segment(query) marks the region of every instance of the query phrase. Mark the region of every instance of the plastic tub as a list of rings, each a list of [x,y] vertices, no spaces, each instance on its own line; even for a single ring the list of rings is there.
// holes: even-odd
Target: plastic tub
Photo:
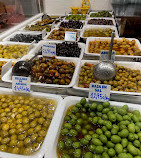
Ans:
[[[54,27],[59,28],[60,28],[61,23],[64,22],[69,22],[69,20],[65,20],[64,18],[64,20],[60,22]],[[85,26],[86,22],[86,20],[78,20],[80,21],[84,24],[83,25],[80,29],[76,29],[78,30],[82,31],[80,30]],[[74,21],[76,20],[71,20]],[[70,29],[71,29],[71,28],[70,27]],[[72,29],[73,29],[73,28],[72,27]]]
[[[57,153],[57,146],[58,140],[60,133],[61,128],[63,123],[66,112],[69,107],[76,104],[76,103],[80,102],[81,98],[82,97],[78,97],[70,96],[68,97],[67,97],[63,100],[62,104],[62,108],[58,111],[57,110],[55,117],[54,115],[54,119],[57,121],[52,123],[54,123],[54,124],[53,128],[49,128],[53,131],[49,139],[51,143],[52,141],[52,144],[50,146],[48,151],[46,151],[45,156],[45,158],[58,158]],[[110,101],[111,106],[115,106],[120,107],[124,105],[128,105],[129,109],[129,110],[133,111],[134,110],[139,110],[141,113],[141,106],[137,104],[133,104],[121,102],[118,102]],[[88,102],[88,99],[87,100]]]
[[[74,71],[72,79],[69,85],[50,84],[40,83],[31,82],[31,86],[34,85],[32,86],[47,87],[52,87],[59,88],[57,87],[64,88],[72,87],[75,83],[76,78],[78,71],[80,63],[80,60],[77,58],[73,58],[61,57],[57,57],[55,58],[59,59],[69,62],[73,62],[75,65],[75,71]],[[7,82],[12,83],[12,69],[11,69],[2,77],[2,81],[3,81]],[[30,56],[28,55],[23,58],[20,60],[27,60],[29,59],[34,55]],[[37,56],[40,57],[42,56]]]
[[[75,14],[78,15],[86,15],[86,18],[83,20],[78,20],[81,21],[85,21],[88,17],[88,15],[86,14]],[[72,14],[68,14],[67,16],[74,15]],[[66,19],[66,18],[65,16],[64,20],[68,20],[70,19]],[[71,20],[73,20],[72,18]]]
[[[108,28],[114,30],[115,30],[115,37],[119,38],[117,37],[119,37],[117,29],[115,26],[103,25],[85,25],[82,30],[80,34],[80,37],[86,39],[89,37],[84,37],[83,35],[86,29],[104,29]]]
[[[96,53],[90,53],[88,52],[89,42],[92,41],[100,41],[109,40],[110,42],[111,38],[109,37],[90,37],[88,38],[87,38],[85,50],[85,54],[88,56],[100,56],[100,54]],[[131,41],[131,40],[135,40],[136,42],[136,44],[139,48],[141,51],[141,45],[138,39],[132,38],[125,38],[127,39]],[[141,58],[141,56],[137,56],[123,55],[116,55],[117,57],[121,57],[136,58]],[[123,39],[124,38],[114,38],[114,40],[119,40],[119,41]]]
[[[49,35],[55,30],[58,30],[60,28],[54,28],[52,31],[47,34],[44,38],[44,40],[51,41],[65,41],[65,37],[64,40],[58,40],[52,39],[48,39]],[[76,29],[78,30],[78,34],[76,42],[77,41],[79,41],[80,37],[79,33],[80,34],[81,34],[81,30],[80,29]]]
[[[78,14],[79,8],[77,7],[70,7],[72,11],[72,14]]]
[[[100,17],[101,18],[97,17],[93,17],[95,18],[88,18],[86,24],[87,25],[92,25],[96,26],[93,24],[88,24],[88,21],[92,19],[99,19],[112,20],[114,26],[116,26],[116,23],[114,18],[110,18]],[[104,25],[104,26],[108,26],[108,25]],[[113,26],[111,25],[109,25],[109,26]],[[102,25],[97,25],[100,26]]]
[[[91,17],[91,15],[92,13],[97,13],[101,11],[94,11],[89,13],[89,18],[96,18],[96,17]],[[112,18],[114,18],[114,14],[113,14],[113,11],[109,11],[110,14],[112,15]],[[104,18],[110,18],[110,17],[104,17]],[[102,11],[102,10],[101,10]]]
[[[15,32],[12,34],[3,39],[4,43],[6,41],[13,42],[15,41],[10,41],[10,38],[12,38],[16,35],[18,34],[31,35],[38,35],[43,33],[41,32],[37,32],[29,31],[23,32],[25,31],[19,31]],[[19,42],[21,43],[25,43],[25,42]],[[30,43],[26,43],[27,44],[32,44]]]
[[[52,134],[52,130],[50,129],[54,128],[51,126],[54,126],[55,122],[54,123],[55,119],[55,116],[58,110],[59,111],[62,107],[62,103],[61,105],[62,99],[62,97],[60,96],[56,96],[58,95],[44,93],[36,92],[31,92],[30,96],[36,97],[40,97],[48,99],[52,99],[56,101],[57,104],[55,112],[53,117],[49,128],[48,127],[48,131],[43,143],[39,151],[38,151],[32,155],[22,155],[9,153],[3,152],[0,151],[0,157],[7,158],[42,158],[44,155],[46,151],[47,149],[48,151],[47,145],[48,147],[53,143],[48,139],[50,138]],[[13,94],[12,89],[4,88],[0,88],[0,94]]]
[[[75,84],[73,87],[75,90],[86,91],[84,92],[89,92],[89,88],[84,88],[78,87],[79,77],[79,73],[80,75],[81,68],[86,62],[91,64],[95,64],[94,65],[99,63],[99,61],[97,60],[81,60],[79,68],[76,79]],[[141,64],[138,62],[125,62],[115,61],[115,64],[119,64],[117,65],[122,66],[135,70],[140,70],[141,72]],[[140,96],[141,94],[141,93],[133,92],[116,91],[112,91],[111,89],[111,95],[112,93],[116,94],[120,94],[135,95]]]
[[[37,53],[41,48],[43,44],[50,43],[52,44],[53,42],[53,44],[62,43],[61,41],[40,41],[37,45],[35,49],[31,51],[30,50],[30,55],[35,55],[35,53]],[[77,58],[82,59],[84,54],[85,46],[85,44],[83,43],[79,43],[78,41],[78,45],[81,49],[80,56],[78,57],[66,57],[69,58]],[[64,57],[62,56],[57,56],[60,57]]]
[[[29,47],[31,43],[25,43],[19,42],[21,43],[17,42],[3,41],[5,42],[0,42],[0,45],[18,45],[16,44],[23,45],[29,45]],[[33,48],[32,48],[31,49],[29,52],[26,53],[29,54],[31,50],[34,49],[34,48],[36,45],[37,44],[33,44]],[[19,58],[17,59],[11,59],[16,61],[20,59],[21,58]],[[7,58],[2,58],[5,59]]]

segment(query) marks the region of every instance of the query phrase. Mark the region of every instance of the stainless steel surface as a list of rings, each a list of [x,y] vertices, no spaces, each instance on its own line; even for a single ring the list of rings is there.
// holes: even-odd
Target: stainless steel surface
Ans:
[[[112,52],[113,44],[115,33],[113,30],[112,35],[109,49],[108,58],[109,56],[108,60],[110,61],[111,60]]]
[[[94,77],[98,80],[102,81],[109,80],[115,77],[116,73],[116,66],[111,62],[107,61],[103,61],[101,62],[94,67]]]
[[[115,32],[112,32],[111,42],[110,43],[110,47],[108,53],[108,57],[107,61],[102,61],[99,63],[94,67],[94,71],[93,74],[96,79],[102,81],[109,80],[115,77],[116,73],[116,67],[115,65],[111,60],[112,53],[113,43]]]

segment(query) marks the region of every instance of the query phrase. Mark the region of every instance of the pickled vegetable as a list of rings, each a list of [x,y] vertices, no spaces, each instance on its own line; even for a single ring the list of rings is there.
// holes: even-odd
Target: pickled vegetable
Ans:
[[[18,44],[10,45],[6,44],[8,45],[0,45],[0,58],[14,59],[18,59],[22,57],[27,54],[27,49],[28,51],[29,47],[28,45],[22,45]]]
[[[86,19],[86,15],[80,14],[71,14],[73,15],[68,15],[66,18],[66,20],[85,20]]]
[[[29,97],[24,96],[20,95],[2,95],[1,93],[0,98],[0,119],[1,123],[0,128],[1,132],[0,133],[0,151],[3,151],[15,154],[30,155],[39,150],[42,145],[53,116],[56,107],[56,103],[54,100],[41,98]]]
[[[68,20],[70,21],[65,21],[61,22],[60,27],[69,28],[78,29],[82,29],[83,25],[83,22],[82,22],[78,20],[79,21],[74,20],[76,21],[72,20]]]
[[[85,98],[82,98],[78,103],[69,107],[64,118],[64,121],[60,133],[57,146],[57,152],[58,158],[102,158],[116,158],[141,157],[140,145],[141,141],[140,134],[140,129],[134,134],[140,136],[135,138],[133,133],[128,130],[129,123],[132,126],[136,124],[133,116],[141,117],[140,111],[136,110],[136,112],[128,110],[128,105],[124,105],[120,107],[111,106],[109,102],[100,103],[92,102],[87,102]],[[114,120],[119,115],[124,119],[124,116],[129,117],[128,120],[130,121],[125,120]],[[121,111],[125,111],[126,115],[120,115]],[[125,129],[121,129],[121,125],[125,124]],[[132,135],[134,139],[131,140],[130,135]],[[138,119],[137,123],[139,124],[141,123]],[[117,130],[116,134],[112,132]],[[105,115],[105,111],[109,110]],[[104,117],[106,114],[107,118]]]
[[[113,30],[108,28],[101,28],[103,29],[99,28],[98,29],[96,28],[89,28],[85,29],[85,30],[83,34],[84,37],[111,37],[112,33]]]
[[[98,83],[102,84],[102,83],[111,85],[111,90],[116,91],[134,92],[141,92],[141,74],[140,70],[133,70],[129,68],[123,67],[125,66],[120,66],[116,65],[117,71],[117,73],[114,79],[112,80],[102,82],[98,80],[96,80],[93,76],[93,70],[94,66],[93,64],[85,63],[81,68],[79,79],[78,87],[84,88],[88,88],[90,83]]]
[[[112,17],[112,15],[113,14],[109,13],[109,11],[100,11],[96,13],[92,13],[91,12],[90,17]]]
[[[88,22],[88,24],[95,25],[113,25],[113,21],[112,20],[100,19],[90,19]]]
[[[47,32],[50,32],[51,30],[51,25],[44,25],[40,24],[36,24],[34,25],[27,25],[24,29],[28,31],[41,31],[45,29],[46,29]]]
[[[137,45],[136,41],[135,40],[131,40],[131,41],[125,38],[121,39],[123,40],[114,40],[113,49],[114,50],[116,51],[116,55],[128,55],[135,56],[133,55],[139,56],[141,55],[141,51]],[[90,41],[89,43],[88,52],[91,53],[96,53],[100,54],[101,50],[109,50],[110,42],[109,40],[103,40],[101,41]]]
[[[75,64],[72,62],[68,62],[58,59],[57,59],[54,57],[48,59],[44,57],[40,57],[42,58],[37,58],[32,61],[32,69],[31,76],[32,82],[37,82],[51,84],[68,85],[69,85],[72,79],[75,68]]]
[[[47,39],[58,40],[64,40],[65,36],[65,31],[77,32],[75,33],[77,33],[76,37],[77,35],[76,40],[78,37],[78,31],[73,29],[66,28],[60,27],[60,28],[52,31],[50,35],[49,35]]]
[[[51,24],[56,20],[54,19],[49,19],[51,20],[47,19],[42,19],[44,20],[38,21],[37,20],[36,24],[44,25]]]

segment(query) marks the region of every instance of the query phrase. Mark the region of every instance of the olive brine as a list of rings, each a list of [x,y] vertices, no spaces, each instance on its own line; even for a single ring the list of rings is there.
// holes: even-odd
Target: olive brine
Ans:
[[[11,153],[15,154],[30,155],[39,150],[41,146],[42,145],[53,116],[56,106],[56,101],[49,99],[30,97],[28,97],[20,95],[5,95],[1,94],[0,97],[0,151]]]
[[[66,114],[61,130],[57,146],[57,153],[59,158],[108,158],[112,157],[117,158],[141,158],[141,116],[139,110],[130,111],[127,105],[120,106],[122,107],[111,106],[109,102],[100,103],[92,102],[87,102],[85,98],[82,98],[79,102],[69,108]]]

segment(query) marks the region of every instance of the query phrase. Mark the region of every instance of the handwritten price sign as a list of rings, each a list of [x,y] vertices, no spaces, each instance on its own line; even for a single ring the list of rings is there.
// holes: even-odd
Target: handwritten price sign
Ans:
[[[89,89],[89,100],[98,101],[102,102],[109,101],[110,97],[110,95],[111,85],[101,84],[91,83]]]
[[[42,47],[42,55],[44,56],[53,57],[51,56],[56,56],[56,45],[52,44],[44,44]]]
[[[100,54],[100,57],[102,61],[108,60],[108,52],[110,51],[106,50],[102,50]],[[115,57],[116,53],[115,51],[112,51],[111,61],[114,62],[115,61]]]
[[[29,93],[30,93],[30,84],[31,78],[30,77],[18,76],[12,76],[12,89],[14,92]]]
[[[65,34],[65,41],[76,41],[76,32],[74,32],[66,31]]]

